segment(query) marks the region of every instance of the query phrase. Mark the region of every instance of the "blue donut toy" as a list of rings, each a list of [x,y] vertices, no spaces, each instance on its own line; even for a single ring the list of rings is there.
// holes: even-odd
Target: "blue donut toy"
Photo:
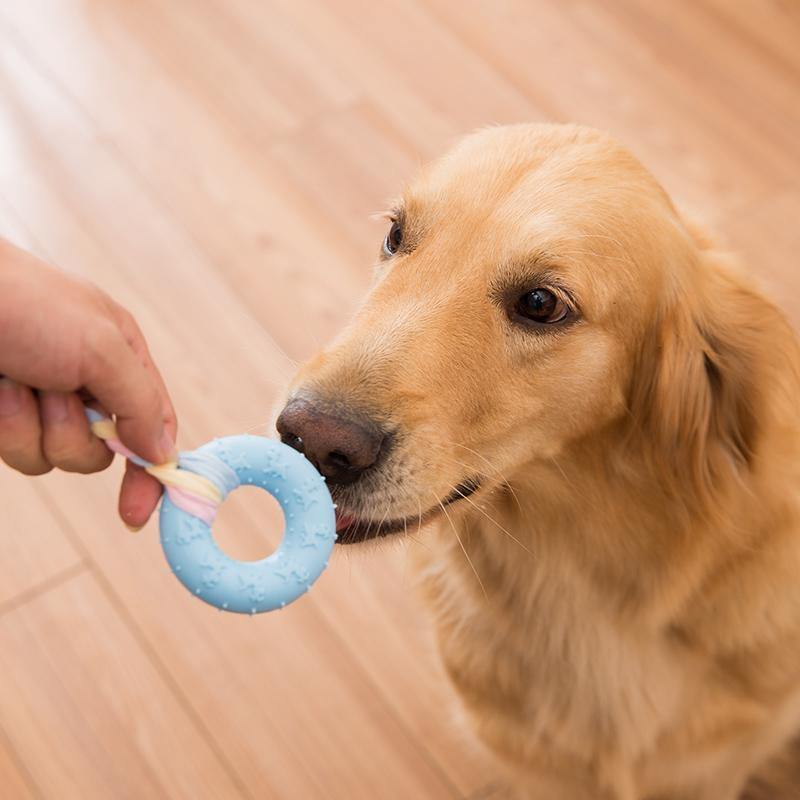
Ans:
[[[326,568],[336,537],[335,508],[323,478],[303,455],[280,442],[252,435],[237,435],[214,440],[194,451],[180,454],[178,465],[181,470],[203,475],[220,488],[223,501],[230,491],[243,484],[261,487],[276,498],[285,516],[285,534],[277,550],[260,561],[244,562],[231,559],[215,543],[209,523],[181,508],[165,492],[160,511],[160,535],[162,547],[173,572],[190,592],[215,607],[225,611],[252,614],[283,608],[306,592]]]
[[[306,592],[326,567],[336,538],[335,508],[323,477],[301,453],[279,442],[253,435],[240,435],[217,439],[193,451],[180,453],[177,461],[158,465],[150,463],[128,449],[119,439],[114,420],[91,408],[85,408],[92,432],[104,441],[108,447],[145,469],[166,487],[160,510],[160,537],[164,552],[173,572],[194,595],[221,610],[249,614],[283,608]],[[231,491],[243,484],[262,487],[276,498],[285,516],[285,534],[277,550],[266,558],[252,562],[237,561],[227,556],[214,541],[211,528],[217,509]]]

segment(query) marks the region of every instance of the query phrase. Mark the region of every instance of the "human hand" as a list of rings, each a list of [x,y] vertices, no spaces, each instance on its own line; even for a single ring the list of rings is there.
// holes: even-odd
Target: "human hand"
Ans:
[[[165,385],[150,355],[142,334],[132,315],[95,286],[56,269],[0,239],[0,458],[10,466],[28,475],[40,475],[54,468],[87,474],[105,469],[114,457],[101,440],[91,434],[84,412],[84,399],[96,401],[106,413],[115,415],[119,439],[130,449],[150,462],[161,463],[173,459],[177,421]],[[119,499],[119,514],[128,526],[135,529],[146,523],[161,494],[161,485],[139,467],[127,462]]]

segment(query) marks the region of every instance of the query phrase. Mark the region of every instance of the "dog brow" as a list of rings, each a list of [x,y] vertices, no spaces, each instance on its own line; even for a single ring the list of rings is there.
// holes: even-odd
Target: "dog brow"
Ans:
[[[511,294],[530,288],[548,287],[563,295],[570,304],[576,305],[578,299],[574,290],[566,283],[560,270],[553,268],[554,260],[552,256],[544,253],[538,253],[524,260],[516,260],[508,263],[499,275],[495,275],[489,282],[489,295],[493,302],[500,304],[504,303]]]

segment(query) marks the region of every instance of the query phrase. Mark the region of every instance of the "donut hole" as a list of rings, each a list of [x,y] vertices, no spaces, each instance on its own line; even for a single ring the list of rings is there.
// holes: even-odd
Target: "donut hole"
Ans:
[[[285,523],[283,511],[275,498],[266,491],[258,487],[243,485],[231,492],[219,509],[212,528],[214,539],[222,550],[231,558],[241,561],[256,561],[264,558],[276,550],[284,534]]]

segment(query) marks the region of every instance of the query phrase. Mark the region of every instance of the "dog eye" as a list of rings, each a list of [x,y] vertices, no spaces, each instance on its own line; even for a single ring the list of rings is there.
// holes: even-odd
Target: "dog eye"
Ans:
[[[553,292],[545,288],[538,288],[532,291],[528,291],[519,297],[514,308],[515,315],[529,321],[541,324],[553,324],[563,321],[569,313],[569,306]]]
[[[403,236],[402,233],[402,229],[399,222],[394,221],[391,226],[390,230],[387,234],[383,244],[383,253],[387,258],[392,256],[397,253],[402,243]]]

